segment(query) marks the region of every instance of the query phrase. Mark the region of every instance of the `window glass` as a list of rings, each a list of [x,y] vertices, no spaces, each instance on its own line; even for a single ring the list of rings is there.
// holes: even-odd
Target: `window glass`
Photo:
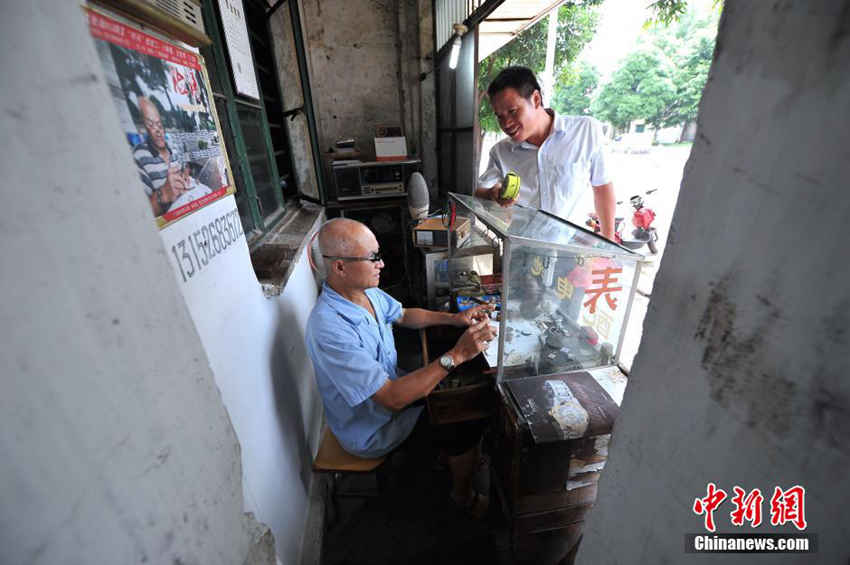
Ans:
[[[225,100],[216,95],[215,100],[216,108],[230,162],[230,166],[234,179],[236,191],[235,197],[241,220],[244,232],[247,233],[255,229],[256,225],[250,212],[248,200],[248,191],[238,162],[234,162],[233,158],[237,155],[233,135],[227,115],[227,110]]]

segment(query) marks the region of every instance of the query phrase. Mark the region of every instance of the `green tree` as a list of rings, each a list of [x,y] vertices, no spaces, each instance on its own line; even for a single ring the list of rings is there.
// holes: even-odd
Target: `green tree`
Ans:
[[[559,114],[576,115],[590,115],[593,95],[598,86],[600,75],[595,67],[584,63],[580,63],[575,73],[570,76],[560,76],[556,84],[555,95],[551,105]]]
[[[688,0],[657,0],[649,5],[655,15],[645,22],[645,27],[650,27],[654,25],[661,25],[668,26],[672,23],[680,21],[689,11]],[[713,0],[713,7],[718,13],[722,10],[723,4],[723,0]]]
[[[158,104],[162,121],[166,127],[176,127],[175,117],[171,113],[175,111],[175,107],[170,97],[168,75],[165,64],[161,59],[125,48],[110,44],[110,49],[123,90],[127,93],[132,92],[139,96],[147,95],[136,81],[142,81],[150,91],[160,91],[164,93],[170,108],[165,108]]]
[[[514,65],[526,66],[539,75],[545,65],[548,23],[548,18],[544,18],[534,25],[525,30],[507,44],[480,62],[478,86],[479,121],[482,134],[486,131],[499,131],[498,123],[486,98],[486,91],[489,84],[503,68]],[[604,0],[589,0],[581,4],[563,4],[558,9],[558,20],[555,55],[555,71],[556,83],[565,78],[577,77],[579,73],[574,67],[577,56],[594,35],[599,18],[597,7]]]
[[[632,120],[643,119],[658,128],[668,119],[670,110],[675,100],[676,89],[671,78],[671,71],[662,59],[649,52],[636,52],[628,56],[620,67],[614,73],[610,82],[603,87],[593,106],[593,112],[595,116],[611,123],[620,130],[625,130]]]
[[[670,26],[655,25],[650,33],[649,39],[656,55],[666,60],[672,69],[672,77],[676,90],[675,96],[666,112],[662,126],[686,125],[696,120],[698,107],[707,78],[713,55],[716,31],[720,10],[714,9],[710,15],[702,19],[698,18],[693,10],[686,10]]]
[[[646,27],[656,24],[660,24],[667,25],[680,19],[687,12],[687,0],[657,0],[649,5],[655,14],[654,18],[648,20],[645,24]]]
[[[670,110],[665,125],[676,125],[693,121],[697,119],[698,107],[707,79],[712,59],[714,47],[714,40],[703,37],[680,59],[674,74],[674,80],[677,90],[675,102]]]
[[[592,107],[595,116],[610,122],[619,129],[626,129],[632,120],[643,119],[656,128],[680,125],[685,126],[696,119],[698,107],[707,78],[713,54],[716,29],[719,11],[714,9],[711,15],[701,19],[682,2],[674,3],[664,3],[667,10],[660,22],[652,25],[637,52],[629,55],[613,75],[611,81],[603,87]]]

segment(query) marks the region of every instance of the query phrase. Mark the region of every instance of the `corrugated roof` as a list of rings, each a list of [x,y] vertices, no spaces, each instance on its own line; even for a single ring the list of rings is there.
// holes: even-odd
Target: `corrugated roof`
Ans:
[[[479,62],[507,43],[517,35],[544,17],[554,8],[562,4],[565,0],[505,0],[487,19],[480,23],[478,29],[479,37],[478,58]]]

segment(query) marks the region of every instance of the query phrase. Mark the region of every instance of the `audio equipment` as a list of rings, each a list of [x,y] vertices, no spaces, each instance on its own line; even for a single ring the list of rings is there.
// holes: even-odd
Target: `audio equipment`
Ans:
[[[331,166],[331,181],[329,189],[328,200],[338,202],[368,199],[407,196],[407,181],[413,173],[421,170],[421,160],[411,160],[387,162],[368,162],[348,163]]]

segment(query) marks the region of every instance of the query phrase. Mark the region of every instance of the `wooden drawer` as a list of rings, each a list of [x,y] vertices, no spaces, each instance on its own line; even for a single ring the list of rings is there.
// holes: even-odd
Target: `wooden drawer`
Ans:
[[[592,504],[567,508],[561,508],[544,512],[531,514],[526,514],[514,517],[514,527],[515,531],[518,535],[529,534],[533,534],[556,529],[561,529],[571,524],[583,521],[588,511],[592,508]]]
[[[561,563],[565,558],[567,563],[573,563],[569,558],[574,551],[582,533],[584,522],[580,521],[561,528],[541,531],[536,533],[524,533],[516,532],[512,535],[513,557],[516,564],[531,564],[535,565]]]
[[[550,510],[562,508],[572,508],[580,506],[592,505],[596,501],[597,491],[597,484],[587,486],[568,491],[561,489],[557,491],[536,493],[520,496],[516,501],[516,513],[520,514],[544,512]]]
[[[581,504],[594,503],[596,495],[596,484],[607,457],[607,437],[584,438],[536,446],[526,426],[520,426],[516,413],[509,404],[502,402],[498,407],[498,416],[490,442],[492,454],[492,467],[506,499],[508,513],[514,516],[530,512],[541,512]]]

